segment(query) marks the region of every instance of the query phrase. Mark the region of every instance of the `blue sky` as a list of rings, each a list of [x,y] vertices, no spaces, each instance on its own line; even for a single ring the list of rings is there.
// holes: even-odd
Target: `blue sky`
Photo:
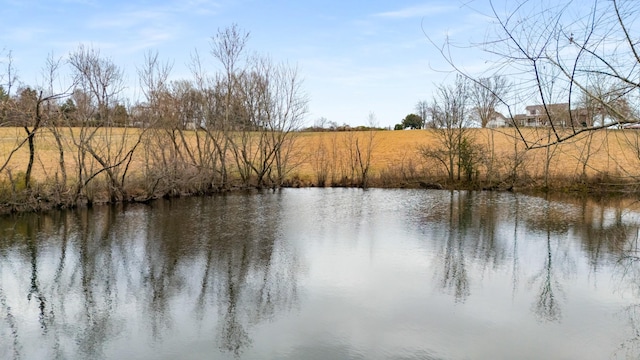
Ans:
[[[42,83],[42,69],[49,54],[64,58],[80,44],[92,46],[125,70],[129,85],[137,85],[136,66],[142,65],[145,53],[149,50],[158,51],[161,58],[174,63],[172,78],[190,78],[188,63],[196,48],[210,70],[218,66],[209,54],[211,36],[218,30],[234,23],[251,34],[248,49],[297,66],[304,81],[303,87],[310,99],[307,125],[321,116],[339,124],[366,125],[370,111],[374,113],[380,126],[392,126],[413,110],[417,101],[431,99],[434,84],[452,80],[453,76],[441,71],[450,69],[426,36],[442,44],[446,34],[462,45],[482,40],[489,26],[489,19],[481,14],[489,7],[487,0],[447,1],[376,0],[340,1],[336,0],[316,1],[191,0],[131,1],[67,0],[51,1],[19,0],[1,0],[2,25],[0,35],[0,49],[10,50],[20,81],[32,85]],[[457,55],[460,64],[471,69],[484,67],[483,54],[476,51],[464,51]]]

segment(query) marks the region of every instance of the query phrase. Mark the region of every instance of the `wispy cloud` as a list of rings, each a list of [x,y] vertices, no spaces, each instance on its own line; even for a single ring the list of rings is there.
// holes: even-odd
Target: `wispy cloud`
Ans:
[[[112,14],[104,15],[103,17],[91,19],[88,27],[93,28],[115,28],[119,29],[135,27],[150,21],[156,21],[164,19],[167,15],[165,12],[156,10],[146,9],[148,10],[140,10],[125,12],[116,15]]]
[[[119,48],[119,44],[114,42],[104,41],[96,41],[88,39],[79,39],[71,41],[55,41],[49,42],[50,45],[56,47],[54,48],[60,49],[63,54],[67,54],[72,52],[76,50],[80,44],[99,50],[110,50]]]
[[[197,15],[201,16],[214,14],[219,11],[222,6],[217,2],[210,0],[188,0],[186,1],[173,1],[167,4],[157,5],[147,5],[143,6],[133,5],[129,6],[124,9],[113,12],[108,11],[102,14],[98,17],[90,20],[89,26],[93,28],[129,28],[162,22],[169,23],[178,23],[182,21],[181,18]],[[74,0],[77,1],[86,1],[84,0]]]
[[[2,35],[0,35],[0,39],[9,39],[12,41],[28,42],[37,38],[41,35],[49,32],[48,29],[36,26],[38,27],[10,27],[6,29]]]
[[[412,6],[390,11],[385,12],[377,13],[372,16],[376,17],[389,18],[402,19],[407,18],[426,17],[444,13],[456,10],[457,7],[449,5],[441,5],[426,4],[420,5]]]
[[[97,4],[95,0],[62,0],[63,3],[75,4],[82,5],[87,5],[94,6]]]
[[[176,3],[176,10],[184,12],[187,12],[199,15],[209,15],[217,13],[221,9],[222,5],[215,1],[207,0],[189,0],[187,1],[180,1]]]
[[[153,28],[144,28],[139,30],[137,37],[133,39],[128,45],[127,43],[127,48],[123,50],[133,53],[137,52],[137,51],[156,47],[160,44],[164,42],[168,41],[174,38],[174,34],[163,29]]]
[[[98,31],[95,36],[102,39],[105,31],[114,34],[118,34],[120,52],[133,53],[140,50],[156,47],[179,36],[184,25],[180,18],[180,14],[193,14],[212,4],[208,1],[194,0],[183,3],[178,3],[162,6],[131,7],[111,13],[104,13],[87,21],[87,27]]]

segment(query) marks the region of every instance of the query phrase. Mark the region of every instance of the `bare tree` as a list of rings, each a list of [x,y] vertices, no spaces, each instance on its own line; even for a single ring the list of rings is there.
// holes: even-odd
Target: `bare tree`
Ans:
[[[470,102],[473,107],[472,113],[482,128],[486,128],[491,120],[498,117],[498,115],[502,115],[497,112],[496,107],[500,105],[500,99],[504,97],[509,90],[509,85],[506,77],[499,75],[494,75],[489,77],[483,77],[476,79],[472,79],[470,89]],[[496,155],[495,152],[495,129],[490,129],[486,134],[488,151],[483,161],[487,169],[487,181],[489,184],[493,183],[495,176]]]
[[[59,80],[59,73],[64,61],[61,57],[57,58],[50,54],[42,71],[46,88],[46,100],[44,104],[45,112],[48,119],[47,128],[53,135],[58,152],[58,168],[61,179],[58,179],[58,172],[56,172],[57,193],[66,192],[68,184],[67,168],[67,164],[65,160],[65,151],[68,147],[67,138],[63,132],[67,114],[66,111],[70,110],[67,103],[67,107],[64,105],[60,106],[59,101],[70,96],[73,84],[60,91],[60,84],[57,84]],[[58,198],[59,202],[67,202],[69,199]]]
[[[4,161],[0,166],[0,171],[7,170],[14,154],[27,143],[29,154],[24,175],[24,186],[27,190],[31,190],[32,180],[32,172],[36,156],[36,136],[41,128],[44,126],[49,114],[46,112],[45,105],[55,101],[65,95],[61,93],[45,93],[40,89],[33,89],[29,87],[23,87],[18,89],[18,95],[14,98],[11,97],[12,88],[16,86],[17,82],[16,70],[13,64],[13,59],[11,51],[7,52],[6,70],[4,74],[0,74],[1,88],[3,89],[0,101],[0,110],[4,123],[23,128],[26,134],[24,138],[17,141],[15,146],[6,156]],[[15,181],[9,172],[9,177],[15,191]]]
[[[584,138],[582,142],[582,147],[577,150],[579,150],[579,154],[577,158],[581,167],[579,178],[583,182],[587,180],[588,177],[587,170],[591,168],[590,161],[595,154],[601,150],[604,144],[604,140],[598,143],[594,143],[594,132],[588,132]]]
[[[429,102],[425,100],[422,100],[417,103],[415,107],[416,115],[418,115],[423,121],[423,126],[426,127],[430,127],[430,124],[427,124],[427,120],[429,117]]]
[[[340,185],[347,186],[358,186],[367,189],[369,181],[373,151],[376,145],[377,119],[374,113],[370,112],[368,116],[369,129],[365,132],[361,131],[349,131],[345,132],[343,138],[342,149],[337,149],[334,141],[334,159],[341,158],[342,181]]]
[[[330,156],[330,151],[327,147],[324,136],[317,136],[317,142],[314,154],[312,156],[314,170],[316,177],[316,185],[320,187],[326,186],[328,181],[331,167]]]
[[[589,81],[586,90],[581,91],[577,101],[580,110],[574,112],[578,122],[583,126],[600,126],[613,125],[620,121],[637,119],[638,115],[631,106],[633,100],[627,84],[621,82],[603,75],[595,74]]]
[[[559,146],[559,143],[552,143],[551,139],[552,135],[552,131],[551,128],[547,128],[547,141],[551,145],[544,147],[543,177],[544,183],[544,190],[549,189],[550,179],[551,166]]]
[[[472,82],[470,88],[470,102],[482,128],[486,128],[488,123],[496,114],[496,108],[499,104],[499,99],[504,97],[504,96],[508,90],[508,83],[506,77],[499,75],[495,75],[490,77],[482,77]]]
[[[68,62],[71,66],[76,86],[76,94],[81,98],[82,106],[77,106],[84,111],[79,111],[81,126],[78,132],[70,131],[77,150],[77,170],[78,184],[76,188],[76,200],[90,182],[100,174],[107,173],[108,200],[113,201],[121,200],[124,196],[124,182],[135,150],[141,142],[144,132],[137,129],[132,130],[127,128],[115,129],[111,113],[113,105],[117,104],[119,94],[125,89],[123,71],[109,59],[102,57],[98,50],[80,45],[76,51],[70,54]]]
[[[633,94],[640,85],[636,70],[640,63],[640,51],[637,30],[633,25],[640,7],[640,3],[630,0],[592,0],[586,3],[568,0],[558,1],[541,1],[519,0],[504,5],[499,8],[491,1],[491,16],[495,27],[479,47],[488,54],[492,62],[489,71],[481,76],[486,77],[509,75],[514,83],[508,96],[498,98],[513,120],[518,109],[527,104],[541,104],[552,136],[548,137],[519,131],[518,135],[528,149],[543,147],[564,141],[586,131],[592,131],[618,125],[637,122],[635,104],[629,104],[628,108],[593,91],[590,86],[596,78],[615,85],[618,94]],[[588,93],[588,98],[609,114],[611,122],[582,125],[576,118],[576,105],[583,93]],[[473,79],[475,74],[470,74],[458,67],[451,55],[449,43],[440,48],[442,55],[463,75]],[[567,104],[569,111],[565,114],[553,113],[553,104]],[[518,131],[522,127],[516,123]]]
[[[274,95],[273,102],[274,115],[271,122],[269,134],[271,138],[270,142],[274,150],[276,176],[275,177],[275,185],[280,186],[283,184],[285,177],[294,166],[291,162],[293,155],[297,131],[302,125],[307,112],[309,99],[304,91],[302,87],[302,80],[299,75],[297,67],[291,66],[287,64],[280,64],[277,68],[274,78],[275,81],[271,93]]]
[[[28,162],[24,177],[25,187],[30,190],[31,184],[31,175],[35,158],[35,136],[43,122],[42,108],[43,98],[43,92],[29,88],[24,88],[19,91],[17,103],[17,111],[18,123],[22,126],[26,133],[29,152]]]
[[[3,49],[0,53],[1,54],[6,52],[6,60],[4,64],[1,61],[0,64],[4,65],[5,69],[4,73],[0,73],[0,86],[3,87],[6,96],[11,96],[12,88],[16,86],[18,83],[17,71],[14,65],[13,60],[13,56],[12,51],[6,51]]]
[[[433,130],[439,143],[434,147],[424,147],[420,149],[423,156],[434,159],[445,167],[450,182],[461,179],[461,170],[469,170],[469,164],[464,163],[472,158],[465,158],[473,145],[469,127],[469,95],[467,81],[464,77],[458,76],[454,84],[439,86],[430,106],[430,121],[433,125]]]
[[[354,186],[360,180],[355,178],[358,173],[357,138],[358,134],[354,131],[348,131],[344,134],[341,154],[342,156],[342,185]]]
[[[233,117],[235,93],[238,88],[237,83],[242,71],[240,67],[243,59],[246,45],[250,34],[239,28],[236,23],[226,28],[219,29],[216,35],[211,38],[211,53],[216,60],[223,66],[223,74],[220,80],[223,89],[224,98],[222,118],[214,120],[216,130],[222,132],[224,141],[220,141],[216,138],[214,141],[221,165],[222,177],[222,187],[226,187],[228,179],[226,162],[227,154],[230,143],[229,132],[233,127]]]
[[[145,140],[145,178],[146,196],[150,198],[158,191],[162,194],[176,195],[179,175],[184,171],[182,166],[184,162],[179,159],[180,149],[179,142],[176,135],[181,129],[177,116],[176,100],[172,95],[168,78],[171,72],[172,64],[160,62],[158,52],[147,52],[144,57],[144,64],[137,69],[140,86],[145,99],[139,124],[151,128]]]
[[[203,169],[207,169],[208,184],[211,189],[225,189],[228,185],[227,157],[229,145],[226,135],[224,120],[226,108],[225,81],[221,76],[214,77],[209,75],[204,68],[202,60],[197,52],[192,57],[191,70],[194,77],[194,90],[199,93],[198,105],[199,109],[198,117],[194,123],[194,132],[200,165]]]
[[[314,129],[318,130],[322,130],[325,129],[325,128],[328,123],[328,121],[326,117],[320,117],[315,120],[313,125]]]
[[[235,139],[230,136],[233,151],[241,173],[250,170],[256,178],[256,183],[259,188],[266,185],[275,186],[281,186],[288,171],[295,138],[293,133],[302,125],[303,117],[307,110],[307,98],[301,88],[301,82],[296,69],[285,64],[275,64],[267,58],[253,58],[251,67],[243,74],[240,84],[241,97],[243,101],[243,110],[238,117],[240,121],[238,125],[242,131],[236,133]]]
[[[157,53],[149,53],[145,58],[144,65],[138,69],[140,82],[146,99],[144,109],[146,122],[150,128],[145,138],[146,182],[148,196],[155,196],[154,192],[164,195],[177,195],[181,193],[201,193],[207,191],[211,182],[209,175],[216,168],[209,160],[214,153],[202,147],[198,125],[202,125],[203,113],[203,93],[189,80],[167,81],[173,64],[160,62]],[[193,134],[196,140],[194,144],[191,140]]]
[[[219,97],[219,106],[211,123],[217,135],[221,133],[223,137],[216,137],[215,142],[223,172],[223,183],[227,183],[226,158],[229,153],[235,162],[237,172],[243,185],[248,187],[253,180],[256,186],[280,186],[290,168],[290,162],[294,141],[294,131],[300,127],[307,108],[307,99],[301,88],[301,81],[296,68],[283,64],[275,64],[269,58],[260,56],[244,57],[244,51],[249,35],[234,25],[219,31],[212,41],[212,54],[223,66],[223,73],[215,79],[215,92]]]
[[[373,151],[375,146],[375,139],[377,123],[377,119],[374,113],[370,112],[368,116],[368,121],[369,129],[366,136],[361,142],[358,137],[355,144],[356,155],[360,179],[360,186],[366,189],[368,186]]]

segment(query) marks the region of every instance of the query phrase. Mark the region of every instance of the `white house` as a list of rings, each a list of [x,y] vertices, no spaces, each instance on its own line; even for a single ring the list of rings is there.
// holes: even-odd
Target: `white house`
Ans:
[[[486,125],[487,128],[493,128],[508,127],[510,124],[509,120],[502,114],[500,112],[494,111],[494,112],[489,120]]]

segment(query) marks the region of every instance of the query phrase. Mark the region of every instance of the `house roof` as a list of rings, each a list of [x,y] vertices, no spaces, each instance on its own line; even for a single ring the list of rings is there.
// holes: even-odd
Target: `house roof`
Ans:
[[[507,119],[507,117],[506,117],[501,113],[497,111],[494,111],[492,117],[494,119],[508,120]]]
[[[568,103],[557,103],[555,104],[546,104],[546,108],[549,112],[566,111],[570,108]],[[528,112],[532,112],[532,110],[539,110],[540,112],[544,112],[545,110],[545,105],[530,105],[525,108]]]

